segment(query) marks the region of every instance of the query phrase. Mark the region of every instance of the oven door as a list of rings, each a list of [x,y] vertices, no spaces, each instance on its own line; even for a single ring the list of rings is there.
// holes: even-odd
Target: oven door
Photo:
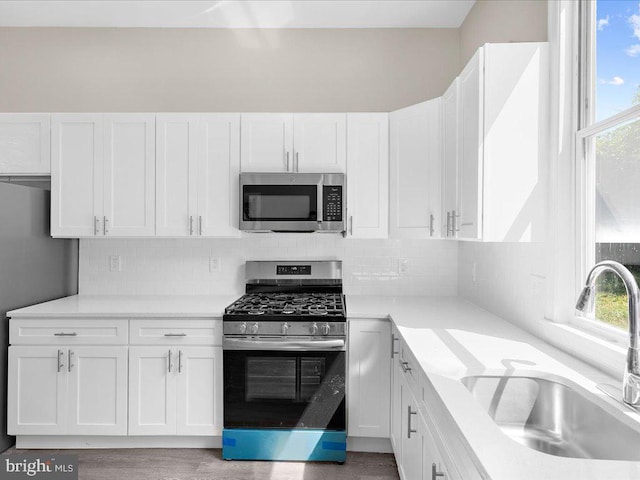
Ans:
[[[345,351],[224,350],[224,428],[295,429],[319,429],[345,431],[346,427],[345,384]]]

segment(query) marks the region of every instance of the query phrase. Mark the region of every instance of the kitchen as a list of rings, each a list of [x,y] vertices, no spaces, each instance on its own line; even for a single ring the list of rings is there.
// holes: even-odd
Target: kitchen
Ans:
[[[0,2],[0,174],[8,205],[30,205],[28,213],[5,208],[9,226],[25,215],[45,228],[19,224],[23,239],[51,237],[44,245],[14,255],[16,231],[0,243],[4,289],[8,353],[6,446],[11,456],[62,449],[79,456],[79,478],[218,478],[229,474],[252,478],[463,478],[638,478],[639,472],[640,416],[622,402],[633,403],[634,357],[625,361],[633,317],[619,329],[575,314],[576,301],[590,269],[599,260],[618,260],[633,270],[634,259],[605,254],[635,241],[616,232],[631,227],[623,196],[589,165],[604,160],[588,148],[591,141],[637,120],[638,106],[623,104],[611,112],[578,107],[578,101],[599,99],[601,90],[630,87],[634,80],[596,71],[594,41],[617,28],[633,37],[638,2],[622,2],[616,12],[604,2],[552,1],[128,2]],[[604,198],[620,228],[604,231],[599,200]],[[547,425],[545,420],[573,414],[588,422]],[[140,470],[145,461],[163,465],[154,474]],[[127,467],[108,465],[100,451]],[[331,382],[341,403],[323,390]],[[611,397],[598,387],[614,385]],[[598,284],[597,309],[605,286]]]

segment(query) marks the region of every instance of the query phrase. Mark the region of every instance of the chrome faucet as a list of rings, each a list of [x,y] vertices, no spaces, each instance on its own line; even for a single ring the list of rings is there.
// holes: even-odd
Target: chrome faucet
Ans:
[[[617,274],[622,280],[626,288],[628,299],[628,317],[630,341],[626,360],[622,392],[622,399],[625,403],[634,407],[640,406],[640,356],[638,348],[639,344],[638,325],[640,321],[640,291],[634,277],[628,269],[618,262],[612,261],[602,261],[595,265],[588,274],[584,287],[576,303],[576,311],[587,316],[593,316],[594,306],[595,282],[598,276],[605,271],[611,271]]]

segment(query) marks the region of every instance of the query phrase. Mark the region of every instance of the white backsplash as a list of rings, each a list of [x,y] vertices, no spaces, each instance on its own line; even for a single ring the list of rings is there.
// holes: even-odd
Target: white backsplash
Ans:
[[[424,240],[399,240],[345,239],[338,235],[306,234],[257,234],[237,239],[80,239],[79,294],[192,294],[197,295],[220,294],[240,294],[244,287],[244,263],[249,260],[339,259],[343,261],[344,290],[349,294],[396,295],[429,295],[452,296],[457,294],[458,270],[458,246],[456,242]],[[110,271],[110,256],[121,256],[121,271]],[[210,257],[219,260],[218,271],[210,271]],[[406,271],[399,274],[399,263],[402,258],[408,260]]]
[[[546,272],[545,246],[541,243],[501,243],[459,242],[459,295],[471,301],[477,305],[503,318],[529,330],[544,317]]]

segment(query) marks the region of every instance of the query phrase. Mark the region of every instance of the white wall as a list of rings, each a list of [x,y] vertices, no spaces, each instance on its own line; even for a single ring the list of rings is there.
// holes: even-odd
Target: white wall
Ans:
[[[361,240],[345,239],[338,235],[308,234],[257,234],[238,239],[151,239],[147,240],[115,239],[84,239],[80,241],[79,294],[241,294],[244,286],[244,264],[247,260],[312,259],[343,259],[343,272],[346,294],[398,295],[436,295],[451,296],[457,294],[458,248],[455,242],[422,240]],[[121,255],[122,265],[121,272],[109,272],[109,257],[113,255]],[[220,258],[220,272],[209,272],[209,256]],[[398,258],[408,258],[408,270],[402,274],[398,273]]]

